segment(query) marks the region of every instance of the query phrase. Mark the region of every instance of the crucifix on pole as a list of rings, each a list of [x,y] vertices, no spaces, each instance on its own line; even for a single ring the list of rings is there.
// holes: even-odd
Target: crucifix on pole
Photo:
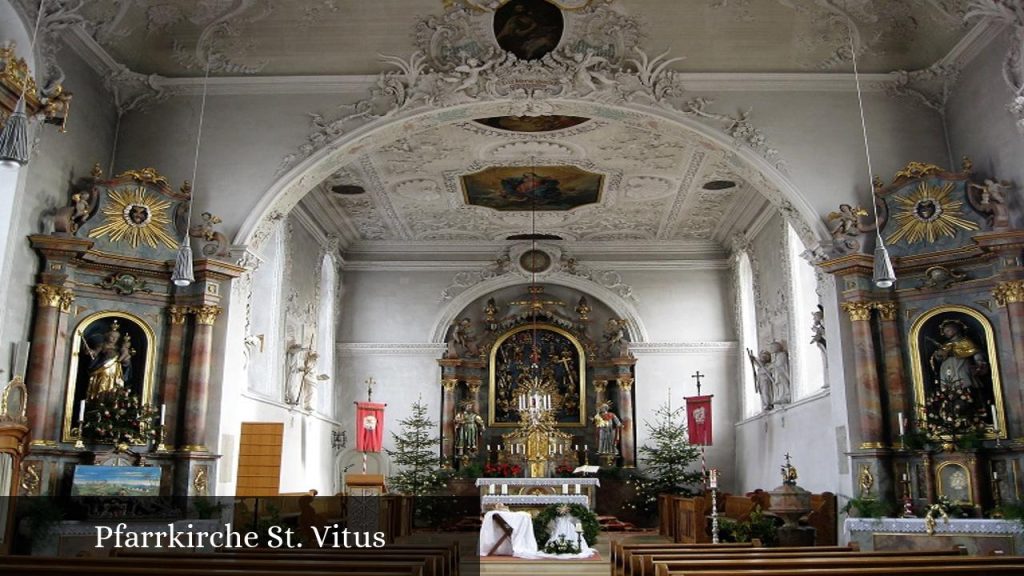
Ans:
[[[706,377],[706,375],[700,373],[699,369],[695,374],[690,377],[696,379],[697,391],[697,395],[700,396],[701,392],[700,393],[701,387],[701,378]]]

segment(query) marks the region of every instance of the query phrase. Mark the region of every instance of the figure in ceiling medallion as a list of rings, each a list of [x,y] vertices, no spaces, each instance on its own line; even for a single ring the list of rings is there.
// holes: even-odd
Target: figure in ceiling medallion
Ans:
[[[496,10],[494,17],[494,27],[495,39],[501,48],[523,60],[536,60],[553,51],[559,44],[564,28],[564,19],[560,10],[555,6],[545,0],[511,0]]]

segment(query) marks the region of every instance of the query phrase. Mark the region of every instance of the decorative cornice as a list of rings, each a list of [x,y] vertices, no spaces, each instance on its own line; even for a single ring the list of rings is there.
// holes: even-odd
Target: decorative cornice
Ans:
[[[999,283],[993,290],[993,295],[999,306],[1006,306],[1007,304],[1024,302],[1024,281],[1018,280]]]
[[[428,356],[440,358],[446,350],[446,344],[420,343],[338,343],[336,349],[339,355],[348,357],[361,356]]]
[[[876,304],[871,302],[844,302],[841,306],[843,310],[847,312],[851,321],[866,321],[870,320],[871,310],[874,309]]]
[[[894,321],[897,319],[898,309],[898,305],[893,302],[876,302],[873,307],[879,311],[880,318],[885,321]]]
[[[196,322],[200,325],[213,325],[222,311],[222,307],[211,305],[202,305],[204,306],[192,307],[188,310],[196,316]]]
[[[739,343],[735,341],[707,341],[703,342],[637,342],[629,344],[629,351],[635,355],[648,354],[690,354],[713,353],[735,353],[739,348]]]

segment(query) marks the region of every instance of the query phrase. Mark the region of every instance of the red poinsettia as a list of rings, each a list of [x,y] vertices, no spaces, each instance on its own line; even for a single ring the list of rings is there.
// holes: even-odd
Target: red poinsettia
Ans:
[[[485,477],[506,478],[519,477],[523,471],[520,465],[511,465],[507,463],[491,464],[489,463],[484,466],[483,472]]]

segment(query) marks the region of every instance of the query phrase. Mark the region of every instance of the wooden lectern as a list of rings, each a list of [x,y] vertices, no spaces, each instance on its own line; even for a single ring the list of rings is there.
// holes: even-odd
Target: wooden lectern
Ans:
[[[348,494],[352,496],[379,496],[386,493],[385,480],[385,476],[381,474],[346,474],[345,481]]]

